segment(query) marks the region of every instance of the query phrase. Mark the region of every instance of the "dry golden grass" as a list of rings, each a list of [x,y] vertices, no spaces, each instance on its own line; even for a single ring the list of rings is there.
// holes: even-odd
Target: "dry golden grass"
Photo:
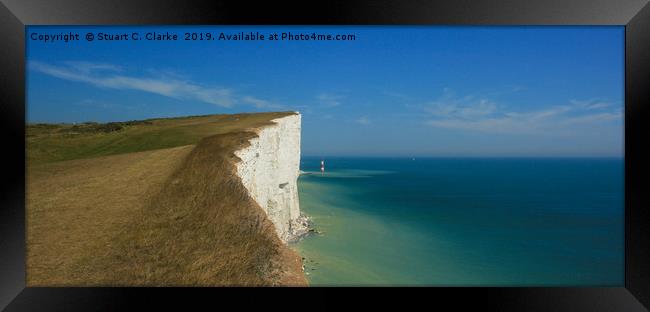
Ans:
[[[250,198],[234,171],[237,158],[232,152],[247,144],[255,129],[268,124],[277,114],[259,114],[237,126],[232,122],[212,135],[200,139],[197,144],[156,150],[58,162],[45,162],[28,165],[27,188],[27,281],[29,286],[83,285],[106,286],[228,286],[306,285],[300,257],[279,240],[273,226],[259,206]],[[197,122],[202,131],[220,126],[219,121],[202,118],[207,122]],[[178,123],[191,124],[181,118]]]

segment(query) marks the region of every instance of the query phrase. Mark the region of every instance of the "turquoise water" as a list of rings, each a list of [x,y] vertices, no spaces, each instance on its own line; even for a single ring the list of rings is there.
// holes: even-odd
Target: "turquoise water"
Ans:
[[[294,246],[303,256],[308,279],[312,285],[457,285],[512,286],[560,285],[622,286],[624,275],[624,181],[622,159],[541,159],[341,158],[326,158],[326,174],[301,175],[299,182],[301,210],[312,218],[320,234],[309,236]],[[301,162],[301,169],[308,172],[318,172],[321,159],[305,157]]]

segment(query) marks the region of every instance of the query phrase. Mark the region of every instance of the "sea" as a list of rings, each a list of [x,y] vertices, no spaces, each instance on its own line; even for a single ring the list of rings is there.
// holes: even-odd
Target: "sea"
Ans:
[[[300,209],[313,220],[315,232],[292,246],[302,255],[308,282],[315,286],[622,286],[624,282],[624,162],[622,158],[418,158],[302,157],[301,168],[305,173],[299,177]],[[320,159],[325,160],[325,173],[320,173]]]

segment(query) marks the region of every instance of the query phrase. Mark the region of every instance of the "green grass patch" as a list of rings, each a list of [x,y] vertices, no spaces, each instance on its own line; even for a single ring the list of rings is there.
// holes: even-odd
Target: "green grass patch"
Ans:
[[[268,120],[292,114],[292,112],[196,116],[135,121],[100,123],[90,122],[79,124],[34,124],[26,126],[26,133],[27,159],[28,163],[35,164],[136,152],[196,144],[202,138],[213,135],[226,133],[244,128],[253,128],[268,122]]]

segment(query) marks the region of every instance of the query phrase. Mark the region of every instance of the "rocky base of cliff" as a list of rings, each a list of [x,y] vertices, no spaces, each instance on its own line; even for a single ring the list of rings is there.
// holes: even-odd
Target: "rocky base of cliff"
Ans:
[[[289,243],[295,243],[299,241],[305,236],[315,232],[311,219],[302,213],[297,219],[291,220],[290,226],[290,230],[287,237],[286,241]]]

